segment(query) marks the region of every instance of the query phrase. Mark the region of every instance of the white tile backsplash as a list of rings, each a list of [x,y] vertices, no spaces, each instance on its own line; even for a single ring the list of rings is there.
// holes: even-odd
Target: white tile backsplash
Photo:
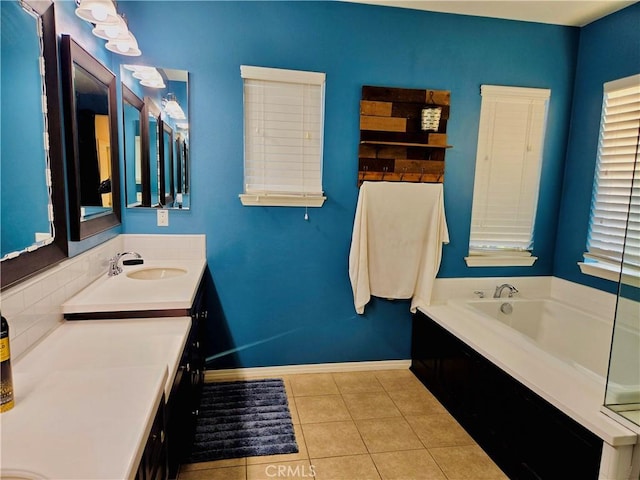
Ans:
[[[147,235],[125,234],[120,236],[123,238],[123,247],[125,251],[134,251],[140,254],[144,259],[151,260],[192,260],[206,258],[206,237],[204,234],[184,235],[157,235],[153,236]]]
[[[99,258],[109,258],[122,249],[122,238],[116,237],[76,257],[68,259],[40,274],[0,293],[0,305],[3,315],[9,322],[12,357],[17,358],[38,342],[62,322],[61,304],[106,272],[106,266],[96,265]]]

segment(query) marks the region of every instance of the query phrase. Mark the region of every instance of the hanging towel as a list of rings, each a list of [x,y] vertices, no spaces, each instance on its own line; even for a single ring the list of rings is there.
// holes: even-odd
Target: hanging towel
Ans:
[[[354,298],[355,309],[358,314],[364,313],[364,306],[369,302],[371,295],[388,299],[412,299],[410,310],[414,314],[418,306],[430,305],[432,287],[441,262],[442,244],[450,242],[445,216],[442,184],[387,182],[364,182],[360,188],[355,217],[349,260],[349,272]]]

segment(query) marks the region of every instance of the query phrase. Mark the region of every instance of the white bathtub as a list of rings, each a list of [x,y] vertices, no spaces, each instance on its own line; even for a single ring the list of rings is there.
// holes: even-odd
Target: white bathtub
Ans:
[[[552,299],[501,298],[497,299],[455,300],[449,302],[455,306],[499,321],[498,330],[506,325],[510,329],[509,334],[516,334],[570,365],[604,385],[606,381],[612,334],[612,326],[610,322],[599,318],[589,313]],[[640,402],[640,384],[638,384],[638,367],[631,362],[619,358],[618,365],[624,365],[624,369],[610,377],[607,393],[607,403],[627,403]],[[617,338],[617,343],[620,347],[627,345],[630,357],[635,353],[639,340],[638,332],[627,328],[618,330],[619,335],[625,334],[625,338]],[[618,355],[624,356],[624,352],[620,351]]]
[[[555,278],[495,278],[483,282],[476,279],[440,279],[433,304],[420,309],[423,313],[522,384],[603,440],[603,448],[599,480],[638,480],[640,473],[640,432],[614,419],[604,407],[606,380],[615,309],[615,295]],[[480,290],[489,294],[501,283],[513,283],[522,292],[528,292],[531,296],[499,299],[466,297],[473,291]],[[638,390],[633,385],[620,384],[620,396],[626,400]],[[502,303],[510,303],[514,311],[509,315],[500,312]],[[640,330],[640,321],[631,325],[633,331]],[[638,341],[637,337],[627,339],[630,345]],[[636,303],[631,311],[638,312]],[[637,319],[637,314],[628,317]]]
[[[533,342],[539,347],[556,357],[582,370],[587,369],[585,373],[598,376],[602,381],[606,378],[612,330],[611,323],[600,319],[588,313],[551,299],[529,299],[504,298],[500,299],[491,299],[456,301],[450,302],[455,306],[475,312],[494,319],[516,331],[512,332],[524,336],[527,341]]]

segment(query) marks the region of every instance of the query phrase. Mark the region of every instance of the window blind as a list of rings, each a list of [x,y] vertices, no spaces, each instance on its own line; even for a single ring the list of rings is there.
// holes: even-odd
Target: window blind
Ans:
[[[325,74],[319,73],[246,66],[241,66],[241,73],[244,83],[244,194],[264,195],[322,196],[322,170],[324,115],[324,94]]]
[[[551,90],[514,87],[507,87],[483,85],[474,188],[469,249],[470,255],[508,255],[517,256],[519,251],[527,253],[533,247],[533,230],[537,205],[547,108]]]
[[[639,157],[640,139],[640,74],[630,77],[606,83],[604,89],[597,162],[591,209],[589,231],[585,259],[613,266],[619,271],[624,258],[624,266],[636,269],[640,268],[640,162]]]

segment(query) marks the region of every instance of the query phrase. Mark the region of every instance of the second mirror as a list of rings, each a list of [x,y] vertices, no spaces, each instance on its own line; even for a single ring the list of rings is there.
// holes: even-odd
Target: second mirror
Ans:
[[[140,207],[186,209],[190,208],[189,175],[188,71],[133,65],[123,65],[121,69],[123,109],[123,123],[126,181],[126,203],[129,208]]]

